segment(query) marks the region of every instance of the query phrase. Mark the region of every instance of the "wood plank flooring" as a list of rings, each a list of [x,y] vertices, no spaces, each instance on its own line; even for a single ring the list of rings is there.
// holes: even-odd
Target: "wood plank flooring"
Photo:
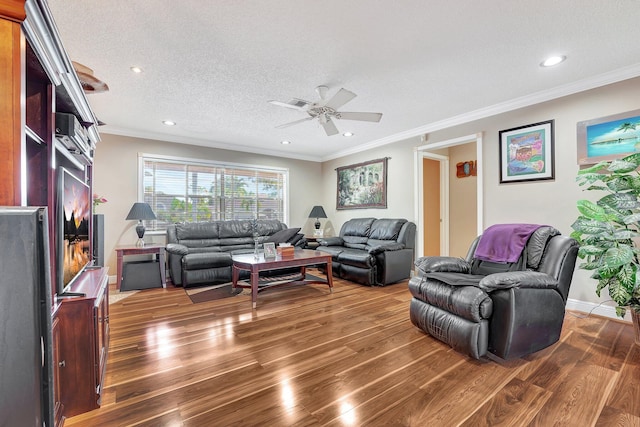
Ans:
[[[65,426],[495,426],[640,426],[640,346],[635,346],[632,326],[618,321],[568,312],[560,342],[525,359],[498,362],[488,359],[476,361],[458,353],[414,327],[409,320],[409,294],[406,281],[386,287],[369,288],[335,278],[333,294],[323,285],[275,289],[258,295],[258,309],[252,310],[248,294],[206,303],[192,304],[182,288],[142,290],[110,306],[111,338],[102,408],[66,420]]]

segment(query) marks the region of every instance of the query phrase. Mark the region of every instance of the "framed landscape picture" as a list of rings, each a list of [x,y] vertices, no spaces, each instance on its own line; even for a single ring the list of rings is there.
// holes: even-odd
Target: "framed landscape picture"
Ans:
[[[387,188],[386,184],[387,176],[387,162],[388,158],[383,158],[337,168],[337,194],[336,209],[340,210],[349,209],[372,208],[387,208]]]
[[[500,156],[500,183],[504,183],[554,179],[554,120],[547,121],[519,127],[505,130],[499,132]]]
[[[579,165],[591,165],[601,161],[618,159],[640,151],[640,109],[590,120],[582,121],[577,123],[577,161]]]

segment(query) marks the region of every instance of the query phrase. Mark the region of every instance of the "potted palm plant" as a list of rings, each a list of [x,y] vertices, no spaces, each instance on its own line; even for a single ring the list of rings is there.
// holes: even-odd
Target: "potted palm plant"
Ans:
[[[580,214],[572,226],[574,230],[572,236],[581,244],[578,256],[586,261],[579,265],[580,268],[593,271],[591,277],[597,280],[596,294],[600,296],[602,289],[607,288],[609,296],[616,304],[616,314],[623,318],[627,309],[631,310],[636,338],[636,343],[640,344],[640,251],[636,242],[640,234],[640,157],[639,153],[617,160],[601,162],[591,167],[580,170],[576,179],[580,186],[586,186],[585,190],[605,193],[602,197],[595,202],[588,200],[578,200],[577,207]]]

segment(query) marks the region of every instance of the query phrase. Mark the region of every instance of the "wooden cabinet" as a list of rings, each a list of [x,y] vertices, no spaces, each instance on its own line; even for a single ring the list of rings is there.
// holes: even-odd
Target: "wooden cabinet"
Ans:
[[[61,300],[57,316],[60,326],[59,376],[60,400],[64,408],[64,417],[71,417],[98,408],[100,403],[109,343],[109,316],[107,268],[102,267],[88,270],[73,286],[71,292],[84,294],[80,296],[65,298]]]
[[[54,380],[53,384],[54,404],[54,415],[55,425],[61,425],[63,418],[63,408],[60,399],[61,394],[60,391],[60,380],[59,382],[60,371],[64,366],[60,357],[60,322],[55,312],[54,314],[52,324],[52,338],[53,370],[53,374]]]

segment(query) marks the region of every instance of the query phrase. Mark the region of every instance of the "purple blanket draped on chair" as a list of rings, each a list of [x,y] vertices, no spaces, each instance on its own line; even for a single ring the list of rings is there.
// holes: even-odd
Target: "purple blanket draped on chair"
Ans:
[[[529,238],[537,229],[544,225],[532,224],[498,224],[489,227],[485,230],[481,237],[475,252],[474,258],[481,260],[500,263],[510,263],[517,262]]]

